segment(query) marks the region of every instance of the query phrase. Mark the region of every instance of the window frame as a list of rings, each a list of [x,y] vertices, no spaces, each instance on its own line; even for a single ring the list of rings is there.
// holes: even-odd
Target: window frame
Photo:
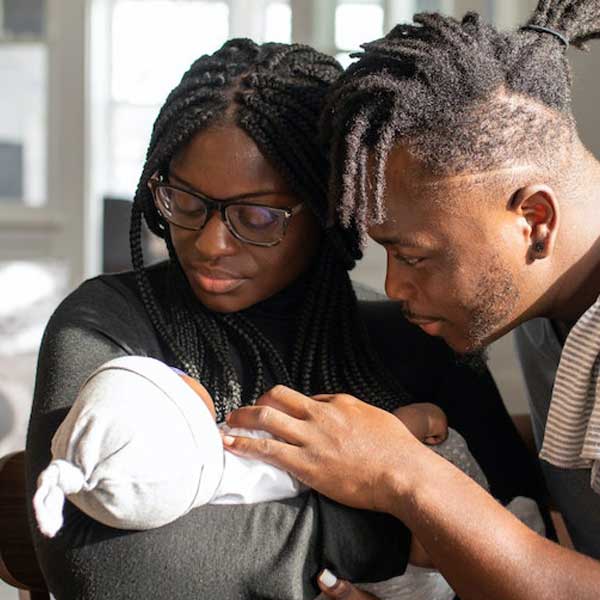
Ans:
[[[82,0],[75,2],[60,0],[46,0],[46,35],[34,40],[47,46],[47,100],[46,203],[41,206],[28,206],[24,204],[0,203],[0,260],[14,260],[44,257],[68,261],[71,286],[100,271],[102,216],[101,187],[98,182],[105,181],[106,156],[96,132],[106,125],[106,109],[98,90],[109,72],[105,66],[97,68],[99,57],[106,53],[110,30],[109,7],[111,0]],[[310,44],[322,51],[335,54],[335,0],[288,0],[292,10],[292,41]],[[434,9],[461,14],[468,10],[479,10],[491,17],[501,26],[521,21],[528,15],[536,0],[524,0],[515,6],[499,0],[420,0],[417,9]],[[256,3],[245,0],[228,0],[230,7],[230,36],[249,35],[249,14],[257,15]],[[385,0],[386,32],[393,23],[393,8],[405,0]],[[271,0],[257,0],[264,6]],[[94,31],[91,26],[93,16]]]
[[[64,2],[60,0],[46,0],[46,34],[42,36],[18,36],[25,43],[43,43],[47,49],[46,132],[46,162],[45,203],[40,206],[29,206],[22,202],[16,204],[0,203],[0,256],[3,261],[37,259],[54,259],[68,262],[71,283],[80,281],[87,269],[91,268],[89,257],[93,240],[88,234],[86,192],[86,139],[85,81],[88,0],[80,2]],[[14,39],[5,38],[7,43],[14,43]]]

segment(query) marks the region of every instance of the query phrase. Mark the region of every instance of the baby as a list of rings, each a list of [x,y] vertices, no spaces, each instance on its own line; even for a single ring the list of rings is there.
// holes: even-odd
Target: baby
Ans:
[[[217,427],[213,402],[207,390],[197,381],[154,359],[130,356],[112,360],[95,371],[83,385],[74,404],[52,440],[52,462],[40,475],[34,501],[35,513],[41,532],[52,537],[61,527],[65,496],[82,511],[103,524],[120,529],[144,530],[163,526],[206,504],[249,504],[294,498],[307,489],[286,472],[262,462],[237,456],[223,450],[220,431],[256,437],[270,437],[266,432],[231,430],[224,423]],[[482,485],[487,486],[485,478],[459,435],[451,430],[449,437],[445,414],[432,404],[414,404],[397,409],[395,413],[419,440],[434,446]],[[426,598],[445,600],[453,597],[453,592],[438,573],[411,568],[408,574],[395,579],[387,594],[384,582],[374,589],[381,598]],[[322,526],[327,526],[329,513],[333,529],[342,517],[351,529],[358,514],[325,502],[320,511]],[[323,550],[323,556],[343,554],[344,547]],[[404,571],[407,557],[398,557],[397,576]],[[338,544],[323,535],[321,544]]]
[[[98,368],[83,385],[73,406],[53,437],[51,450],[54,459],[39,477],[34,506],[40,529],[46,535],[53,537],[62,525],[62,509],[65,495],[81,510],[101,523],[115,528],[143,530],[162,526],[182,516],[193,508],[207,504],[246,504],[295,497],[307,488],[286,472],[260,461],[237,456],[224,450],[219,432],[256,437],[271,437],[265,431],[231,430],[224,422],[218,426],[212,397],[201,383],[180,371],[151,358],[130,356],[112,360]],[[444,413],[433,404],[414,404],[397,409],[396,413],[414,435],[427,444],[439,444],[446,439],[448,432]]]

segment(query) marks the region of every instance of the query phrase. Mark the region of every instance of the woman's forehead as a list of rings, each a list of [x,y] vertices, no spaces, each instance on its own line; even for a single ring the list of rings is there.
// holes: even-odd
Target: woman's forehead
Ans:
[[[265,157],[250,136],[233,123],[209,128],[196,134],[191,140],[173,159],[171,167],[181,178],[208,194],[217,197],[226,197],[264,189],[282,191],[286,189],[285,181]]]

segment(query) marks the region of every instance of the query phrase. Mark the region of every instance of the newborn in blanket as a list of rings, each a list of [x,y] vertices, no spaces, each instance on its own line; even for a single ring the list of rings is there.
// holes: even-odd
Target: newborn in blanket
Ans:
[[[184,375],[180,376],[161,362],[144,357],[123,357],[102,365],[85,383],[68,415],[57,431],[52,442],[53,461],[40,476],[34,506],[41,532],[52,537],[60,528],[65,495],[82,511],[103,524],[122,529],[149,529],[166,525],[195,508],[207,504],[247,504],[295,497],[307,489],[287,473],[264,463],[224,452],[219,431],[227,425],[216,426],[211,396],[198,382]],[[375,513],[367,513],[367,518],[373,518],[373,541],[363,547],[365,572],[373,573],[372,582],[401,575],[407,565],[407,533],[396,524],[391,528]],[[408,575],[394,579],[387,596],[384,582],[376,590],[382,598],[452,598],[453,594],[441,576],[430,571],[412,569]],[[398,415],[418,438],[431,444],[443,441],[446,428],[442,412],[430,405],[413,405],[400,409]],[[458,434],[451,432],[449,440],[440,446],[449,458],[485,486],[484,477]],[[351,529],[360,512],[326,502],[321,509],[321,525],[331,521],[330,533],[341,525]],[[321,556],[343,556],[346,543],[332,535],[312,537],[324,546]],[[265,432],[233,431],[245,435],[267,437]],[[393,539],[376,539],[389,531]],[[372,568],[378,561],[383,568]],[[415,595],[420,590],[428,595]]]

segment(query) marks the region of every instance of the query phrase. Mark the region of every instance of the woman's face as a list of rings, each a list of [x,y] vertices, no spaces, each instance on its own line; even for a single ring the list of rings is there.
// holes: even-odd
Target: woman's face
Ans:
[[[210,310],[223,313],[240,311],[268,298],[287,286],[306,270],[315,255],[322,232],[315,218],[306,207],[291,218],[284,237],[278,245],[267,247],[256,246],[241,241],[234,237],[223,221],[218,210],[212,212],[202,230],[191,231],[169,224],[170,233],[179,262],[196,297]],[[171,162],[168,183],[195,191],[215,199],[258,203],[277,208],[292,208],[301,201],[291,193],[283,179],[263,156],[255,143],[245,132],[235,125],[229,124],[210,128],[197,134]]]

